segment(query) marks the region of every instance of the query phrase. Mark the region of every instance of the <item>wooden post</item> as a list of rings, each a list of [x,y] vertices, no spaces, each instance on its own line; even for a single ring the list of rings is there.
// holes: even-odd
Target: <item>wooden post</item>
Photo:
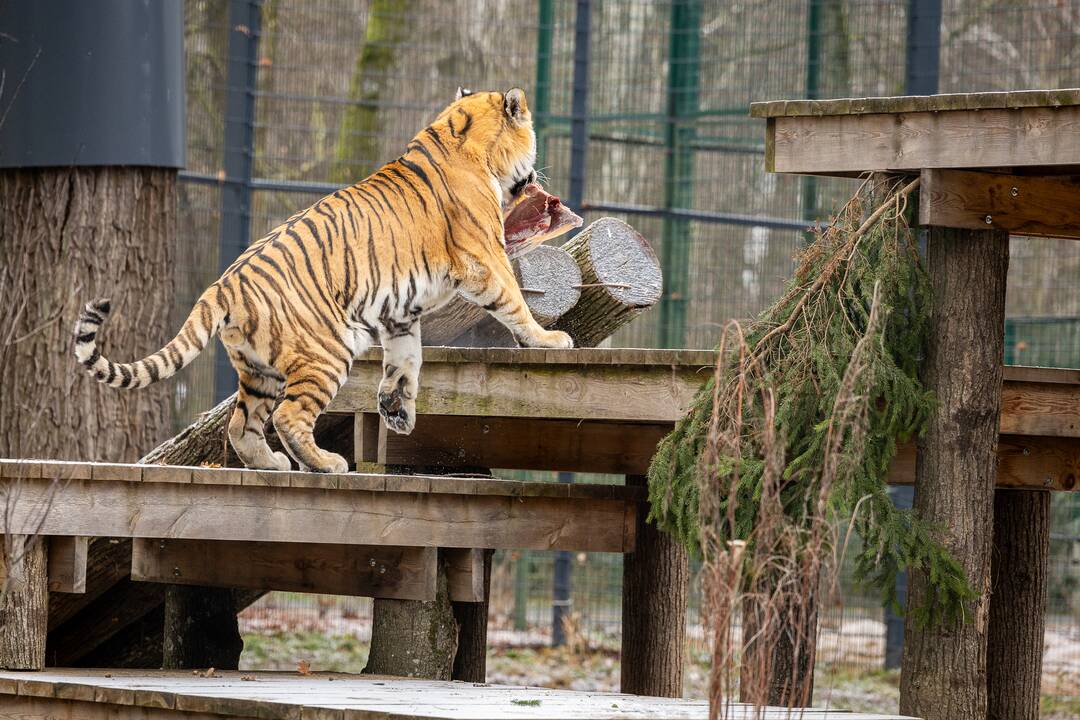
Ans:
[[[486,683],[486,659],[491,567],[494,550],[483,550],[483,600],[479,602],[452,602],[454,616],[459,626],[458,646],[452,669],[452,679],[468,682]]]
[[[933,304],[929,342],[923,370],[926,387],[937,395],[937,406],[918,450],[914,506],[918,517],[941,529],[941,539],[962,567],[979,596],[971,605],[965,619],[946,626],[920,627],[908,614],[901,683],[900,712],[930,720],[985,720],[987,711],[986,658],[994,487],[997,475],[996,456],[1001,398],[1005,292],[1010,240],[1006,232],[931,228],[928,243],[928,265],[932,280]],[[923,606],[927,596],[927,579],[924,573],[912,572],[908,608]]]
[[[0,670],[40,670],[44,668],[48,608],[47,539],[15,536],[10,544],[12,566],[7,568],[8,558],[0,558],[0,563],[3,567],[0,613]]]
[[[994,539],[992,557],[992,578],[987,653],[988,720],[1038,720],[1047,589],[1050,518],[1050,493],[1030,490],[998,490],[994,502]]]
[[[685,548],[673,538],[645,520],[646,512],[638,512],[635,552],[624,556],[622,613],[621,692],[638,695],[681,697],[688,589],[688,560]],[[626,475],[626,485],[646,485],[646,476]]]

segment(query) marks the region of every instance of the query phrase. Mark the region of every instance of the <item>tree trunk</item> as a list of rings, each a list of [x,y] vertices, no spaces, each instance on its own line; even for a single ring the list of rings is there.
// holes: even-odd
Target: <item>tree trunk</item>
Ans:
[[[212,668],[237,670],[243,646],[237,625],[237,609],[233,589],[169,585],[166,593],[164,619],[163,669],[176,669]]]
[[[75,362],[72,353],[72,328],[86,301],[109,296],[115,312],[100,335],[104,353],[118,361],[134,360],[159,349],[175,332],[169,321],[172,306],[176,216],[176,170],[134,167],[77,167],[0,170],[0,301],[5,317],[0,323],[0,423],[0,456],[132,462],[171,433],[171,387],[166,382],[133,392],[117,391],[94,380]]]
[[[1038,720],[1039,715],[1046,600],[1050,526],[1050,493],[1026,490],[1000,490],[995,493],[990,613],[987,646],[987,668],[988,720]]]
[[[637,518],[637,537],[635,551],[624,556],[623,579],[621,672],[620,685],[621,692],[638,695],[682,697],[683,653],[688,595],[688,563],[686,549],[671,536],[645,520],[643,507]],[[626,485],[646,485],[645,476],[626,476]]]
[[[757,599],[751,596],[745,597],[742,603],[742,619],[743,657],[740,666],[739,701],[756,705],[796,708],[809,706],[812,702],[814,685],[814,662],[816,654],[818,604],[815,600],[816,594],[808,594],[796,602],[786,603],[777,612],[780,622],[773,618],[773,626],[762,630],[761,607]]]
[[[484,600],[478,603],[472,602],[452,602],[453,613],[459,627],[458,646],[452,669],[452,679],[467,682],[486,683],[487,626],[488,620],[491,570],[494,551],[484,550]]]
[[[560,248],[541,245],[513,261],[515,276],[520,287],[525,289],[523,296],[534,318],[544,327],[550,327],[556,320],[573,307],[580,297],[581,274],[574,259]],[[422,338],[425,345],[489,346],[514,346],[516,342],[508,330],[482,308],[460,296],[456,296],[446,306],[421,319]]]
[[[581,271],[583,290],[579,302],[551,327],[569,333],[578,347],[596,347],[609,336],[611,326],[620,327],[659,301],[662,290],[662,274],[659,261],[646,240],[634,229],[622,221],[612,218],[600,218],[561,247],[575,258]]]
[[[2,586],[0,590],[0,669],[13,670],[41,670],[45,664],[45,646],[47,631],[48,592],[47,587],[47,540],[43,538],[31,538],[24,536],[15,536],[4,546],[10,549],[0,561],[4,569]]]
[[[363,673],[442,680],[451,680],[458,643],[458,623],[454,616],[449,597],[444,560],[440,556],[436,597],[434,601],[375,601],[374,606],[370,653]]]
[[[978,595],[962,621],[921,628],[908,612],[901,684],[900,712],[930,720],[985,720],[987,711],[986,652],[990,580],[990,558],[1002,374],[1005,287],[1008,262],[1008,234],[1000,231],[973,231],[933,227],[928,236],[928,265],[932,280],[933,302],[929,343],[923,366],[925,386],[935,393],[938,401],[925,436],[919,441],[914,505],[917,516],[941,529],[941,540],[960,564]],[[927,603],[926,573],[911,572],[908,610]]]

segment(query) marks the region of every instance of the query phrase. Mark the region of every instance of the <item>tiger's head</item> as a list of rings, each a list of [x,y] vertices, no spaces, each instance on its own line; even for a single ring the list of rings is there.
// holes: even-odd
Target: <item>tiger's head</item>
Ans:
[[[442,124],[452,137],[456,138],[462,151],[472,156],[489,170],[502,192],[502,201],[507,203],[529,183],[537,180],[534,168],[536,152],[536,139],[524,91],[519,88],[512,88],[505,93],[495,92],[473,92],[459,87],[454,102],[437,118],[435,124]]]

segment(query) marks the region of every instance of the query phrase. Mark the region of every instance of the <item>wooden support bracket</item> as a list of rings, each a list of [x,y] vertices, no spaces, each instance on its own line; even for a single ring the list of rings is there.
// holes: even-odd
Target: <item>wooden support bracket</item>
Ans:
[[[131,580],[188,585],[332,594],[395,599],[431,601],[436,596],[437,550],[432,547],[396,547],[277,542],[234,542],[138,538],[133,540]],[[483,551],[467,549],[445,549],[451,601],[478,602],[483,600]]]
[[[81,594],[86,593],[86,584],[89,538],[85,536],[51,536],[48,545],[47,571],[48,575],[48,591],[55,592]]]
[[[304,592],[431,601],[435,597],[436,549],[419,547],[402,548],[375,546],[277,542],[219,542],[215,541],[135,538],[133,544],[131,576],[133,580],[177,584]]]
[[[923,225],[981,230],[1000,229],[1018,235],[1080,239],[1080,179],[1071,176],[1044,177],[939,169],[921,171],[919,222]]]

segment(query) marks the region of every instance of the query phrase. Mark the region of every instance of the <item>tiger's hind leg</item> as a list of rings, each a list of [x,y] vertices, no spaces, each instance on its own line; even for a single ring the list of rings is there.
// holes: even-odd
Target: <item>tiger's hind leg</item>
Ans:
[[[285,397],[273,413],[273,422],[278,435],[289,454],[301,465],[301,469],[318,472],[339,473],[348,472],[348,462],[341,455],[323,450],[316,445],[313,434],[316,420],[329,404],[346,378],[349,370],[347,365],[340,368],[331,368],[314,360],[310,360],[302,365],[298,371],[288,376],[285,385]]]
[[[240,380],[235,409],[229,423],[228,432],[231,445],[246,467],[252,469],[289,470],[291,466],[288,456],[281,452],[273,452],[265,440],[265,424],[270,415],[282,384],[280,380],[274,379],[245,367],[244,363],[234,357],[233,364],[237,369]]]

